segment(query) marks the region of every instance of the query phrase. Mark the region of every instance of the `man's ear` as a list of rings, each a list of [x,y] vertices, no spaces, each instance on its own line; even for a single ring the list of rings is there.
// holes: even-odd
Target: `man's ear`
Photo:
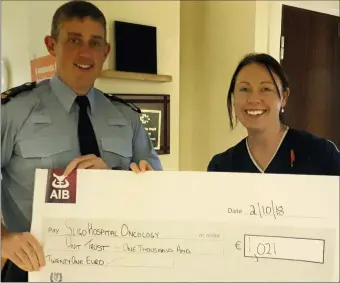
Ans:
[[[287,104],[290,93],[290,89],[288,88],[283,92],[282,101],[282,107],[283,109],[286,105]]]
[[[111,47],[110,43],[106,43],[104,53],[105,59],[106,59],[110,52],[111,48]]]
[[[55,47],[56,43],[54,39],[50,36],[48,35],[47,37],[46,35],[44,39],[45,45],[48,51],[52,56],[56,56],[55,53]]]

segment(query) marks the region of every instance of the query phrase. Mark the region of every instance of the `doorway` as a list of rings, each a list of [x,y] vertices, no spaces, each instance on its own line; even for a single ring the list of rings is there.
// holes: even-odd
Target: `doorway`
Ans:
[[[283,5],[282,12],[281,35],[281,63],[289,79],[291,86],[291,93],[286,107],[284,115],[285,122],[291,127],[300,130],[304,130],[332,141],[340,148],[340,17],[316,12],[294,7]]]

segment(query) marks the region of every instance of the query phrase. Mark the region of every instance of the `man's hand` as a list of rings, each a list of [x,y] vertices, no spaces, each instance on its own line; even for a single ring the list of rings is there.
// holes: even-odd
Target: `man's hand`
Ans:
[[[86,155],[78,157],[72,160],[68,165],[65,170],[63,176],[67,176],[75,169],[109,169],[109,166],[100,158],[95,155],[91,154],[90,155]]]
[[[2,229],[2,257],[10,260],[16,265],[20,268],[25,271],[39,271],[41,267],[45,266],[45,258],[42,246],[38,242],[29,232],[19,233],[4,232],[4,229]]]
[[[146,161],[145,160],[141,160],[138,165],[136,163],[132,163],[130,164],[130,168],[133,172],[138,173],[148,171],[153,171],[153,169],[150,164]]]

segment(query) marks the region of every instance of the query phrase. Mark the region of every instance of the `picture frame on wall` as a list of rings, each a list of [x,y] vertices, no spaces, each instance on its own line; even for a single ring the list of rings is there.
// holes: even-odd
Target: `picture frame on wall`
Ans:
[[[166,154],[170,154],[170,95],[164,94],[113,94],[116,96],[123,99],[127,102],[132,103],[138,107],[141,111],[140,118],[141,122],[149,136],[154,148],[159,155]]]

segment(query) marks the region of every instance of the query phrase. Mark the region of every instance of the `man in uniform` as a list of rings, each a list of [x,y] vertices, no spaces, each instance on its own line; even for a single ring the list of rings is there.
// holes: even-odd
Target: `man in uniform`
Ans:
[[[51,35],[45,37],[45,44],[50,54],[56,57],[56,74],[49,80],[38,83],[28,83],[10,90],[2,94],[1,141],[2,205],[3,223],[1,227],[2,257],[7,260],[2,272],[2,281],[27,281],[27,271],[38,271],[45,263],[44,255],[41,245],[29,232],[31,223],[35,168],[66,168],[64,175],[68,175],[73,169],[112,169],[131,170],[136,172],[152,170],[163,170],[160,161],[139,119],[138,109],[113,96],[105,94],[93,86],[110,51],[110,46],[106,39],[106,21],[102,12],[93,4],[83,1],[72,1],[63,5],[56,11],[52,22]]]

